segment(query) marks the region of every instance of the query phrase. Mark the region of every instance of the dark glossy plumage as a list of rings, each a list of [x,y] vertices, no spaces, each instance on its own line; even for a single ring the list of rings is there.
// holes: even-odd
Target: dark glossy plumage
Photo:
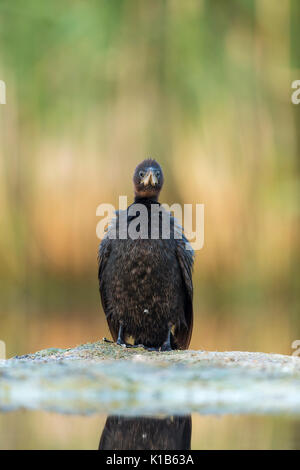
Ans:
[[[135,418],[111,416],[107,419],[99,444],[99,450],[190,450],[191,446],[191,416],[186,416],[176,417],[171,416],[166,418],[147,418],[141,417]]]
[[[192,279],[193,251],[186,249],[188,242],[184,236],[180,239],[174,239],[175,232],[181,229],[171,217],[170,239],[161,239],[161,213],[159,220],[159,239],[109,239],[110,234],[114,226],[118,235],[120,214],[116,218],[101,243],[99,249],[99,284],[102,304],[113,339],[120,344],[130,342],[136,345],[141,344],[147,347],[165,350],[174,349],[186,349],[189,345],[192,331],[193,319],[193,309],[192,305],[193,291]],[[163,178],[160,166],[154,160],[146,160],[137,167],[134,174],[135,203],[143,204],[148,210],[148,231],[151,235],[151,206],[158,203],[157,198],[162,186]],[[127,226],[136,216],[128,216],[128,207],[127,212]],[[143,179],[145,184],[140,184]]]

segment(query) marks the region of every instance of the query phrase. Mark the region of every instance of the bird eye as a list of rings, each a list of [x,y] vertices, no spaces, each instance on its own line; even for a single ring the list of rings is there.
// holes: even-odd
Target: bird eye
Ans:
[[[145,175],[145,172],[144,171],[140,171],[139,174],[139,175],[142,179]]]
[[[158,178],[160,176],[160,172],[158,169],[156,172],[155,170],[155,174]]]

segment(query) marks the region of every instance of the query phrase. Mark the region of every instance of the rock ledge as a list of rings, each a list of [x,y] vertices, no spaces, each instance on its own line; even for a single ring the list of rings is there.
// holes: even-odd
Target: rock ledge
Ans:
[[[28,355],[16,357],[5,361],[0,361],[0,411],[7,411],[21,408],[46,410],[67,413],[88,414],[97,412],[106,413],[145,415],[151,414],[218,413],[300,414],[300,358],[275,354],[247,352],[175,351],[162,353],[146,351],[142,349],[128,349],[100,341],[65,350],[52,348]]]

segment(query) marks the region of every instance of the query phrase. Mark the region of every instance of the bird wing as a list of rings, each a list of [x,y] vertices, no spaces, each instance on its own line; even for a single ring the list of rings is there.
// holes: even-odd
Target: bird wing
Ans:
[[[111,321],[110,316],[107,299],[106,282],[107,276],[105,272],[107,262],[111,253],[112,241],[106,236],[105,236],[99,246],[98,257],[98,272],[99,288],[101,299],[102,306],[107,319],[107,321],[113,340],[116,341],[118,336],[118,331],[114,327]]]
[[[176,240],[176,254],[181,271],[185,292],[185,302],[184,309],[186,325],[183,324],[176,328],[174,333],[176,344],[179,349],[187,349],[190,343],[193,326],[193,293],[192,272],[194,260],[194,252],[184,234],[182,234],[182,239]]]

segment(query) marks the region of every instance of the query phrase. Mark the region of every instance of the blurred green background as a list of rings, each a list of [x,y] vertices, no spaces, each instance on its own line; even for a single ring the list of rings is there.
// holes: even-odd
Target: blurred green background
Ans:
[[[195,323],[191,348],[256,350],[292,354],[291,341],[300,339],[299,300],[299,187],[300,107],[291,104],[291,82],[300,78],[299,18],[300,4],[297,0],[185,0],[142,0],[80,1],[0,0],[0,79],[6,82],[7,105],[0,105],[0,338],[6,342],[8,357],[52,346],[68,347],[108,335],[98,293],[97,266],[96,207],[103,202],[117,204],[119,194],[132,198],[132,172],[137,163],[146,157],[156,157],[163,166],[166,179],[161,202],[205,203],[205,246],[196,255],[194,278],[195,298]]]

